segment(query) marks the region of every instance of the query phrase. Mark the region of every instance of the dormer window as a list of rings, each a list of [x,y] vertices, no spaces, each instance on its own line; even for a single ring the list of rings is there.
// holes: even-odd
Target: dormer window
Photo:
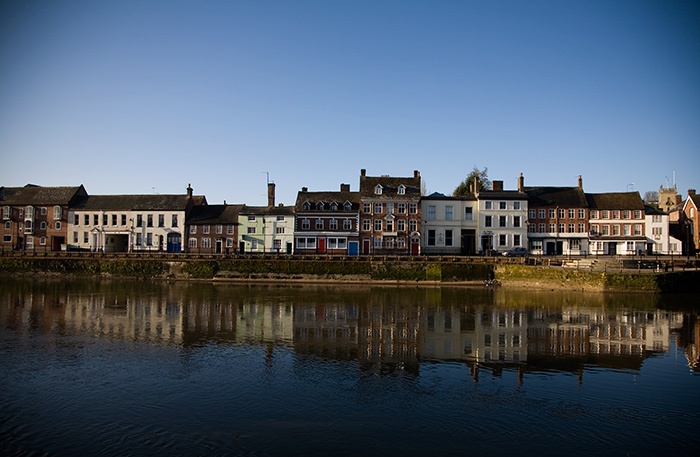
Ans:
[[[376,187],[375,185],[374,191],[375,195],[381,195],[383,190],[382,186],[381,185],[377,185]]]
[[[398,194],[401,195],[405,195],[406,188],[403,184],[398,187]]]
[[[351,211],[352,207],[351,203],[349,202],[345,202],[344,205],[344,210],[347,211]]]
[[[306,211],[310,210],[311,205],[310,204],[309,202],[304,202],[302,206],[303,210],[308,210]]]
[[[3,209],[3,219],[6,220],[10,220],[11,210],[10,206],[4,206]]]
[[[324,210],[325,208],[325,206],[323,202],[318,202],[316,206],[316,209],[319,210]]]
[[[331,210],[336,211],[338,210],[338,204],[336,202],[332,202],[334,203],[331,203]]]

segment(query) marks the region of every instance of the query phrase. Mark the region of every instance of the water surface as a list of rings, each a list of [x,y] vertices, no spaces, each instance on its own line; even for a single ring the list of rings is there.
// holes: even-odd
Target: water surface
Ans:
[[[700,443],[700,377],[698,373],[700,327],[697,295],[594,294],[453,288],[224,285],[174,283],[4,280],[0,286],[0,445],[3,455],[440,455],[489,454],[656,455],[697,450]]]

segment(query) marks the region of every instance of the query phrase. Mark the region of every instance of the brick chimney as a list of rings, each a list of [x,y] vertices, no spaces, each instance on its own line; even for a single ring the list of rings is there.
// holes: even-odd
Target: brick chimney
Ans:
[[[688,196],[691,197],[696,195],[696,189],[688,189]]]
[[[301,192],[308,192],[308,188],[306,187],[302,187],[301,190]]]
[[[522,171],[519,176],[517,185],[517,189],[519,192],[523,192],[524,190],[524,177]]]
[[[360,175],[361,177],[365,177],[366,175],[366,169],[361,169],[360,171]]]
[[[578,178],[578,188],[581,190],[583,190],[583,182],[582,175],[579,175]]]
[[[350,185],[348,184],[341,183],[340,186],[340,191],[343,192],[350,192]]]
[[[268,188],[268,207],[274,207],[275,205],[275,183],[271,182],[267,184]]]
[[[188,198],[192,198],[193,194],[193,190],[190,183],[188,183],[187,192],[187,196]]]
[[[494,180],[493,182],[492,180],[492,185],[493,191],[503,191],[503,181],[501,180]]]
[[[414,178],[420,178],[420,172],[418,170],[414,170]]]

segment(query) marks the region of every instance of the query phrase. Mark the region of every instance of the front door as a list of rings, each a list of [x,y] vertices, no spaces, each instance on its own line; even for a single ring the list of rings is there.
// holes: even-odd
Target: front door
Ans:
[[[318,249],[318,253],[326,253],[326,239],[324,238],[318,238],[318,245],[317,243]]]
[[[608,246],[607,253],[607,254],[611,255],[615,255],[617,254],[616,250],[617,246],[617,243],[611,242],[607,243]]]
[[[221,239],[216,239],[215,248],[215,253],[219,254],[222,253],[222,248],[223,244]]]
[[[370,240],[368,239],[363,239],[363,254],[367,255],[370,254]]]

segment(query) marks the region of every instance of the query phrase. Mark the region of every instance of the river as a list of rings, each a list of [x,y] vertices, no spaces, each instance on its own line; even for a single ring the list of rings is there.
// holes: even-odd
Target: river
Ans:
[[[453,287],[252,285],[81,280],[5,279],[0,284],[0,450],[3,455],[139,455],[348,455],[624,455],[661,455],[700,449],[700,295],[613,294]]]

